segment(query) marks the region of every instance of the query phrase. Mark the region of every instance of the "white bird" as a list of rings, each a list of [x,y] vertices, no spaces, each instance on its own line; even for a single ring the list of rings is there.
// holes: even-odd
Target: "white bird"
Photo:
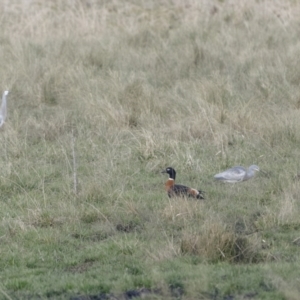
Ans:
[[[2,97],[2,101],[0,113],[0,126],[1,128],[4,123],[6,118],[7,111],[7,108],[6,99],[9,92],[10,91],[4,91]]]
[[[231,183],[235,183],[245,181],[251,178],[255,175],[255,171],[259,171],[259,167],[256,165],[252,165],[247,169],[243,168],[245,167],[240,166],[236,166],[225,171],[215,175],[214,177],[216,180]]]

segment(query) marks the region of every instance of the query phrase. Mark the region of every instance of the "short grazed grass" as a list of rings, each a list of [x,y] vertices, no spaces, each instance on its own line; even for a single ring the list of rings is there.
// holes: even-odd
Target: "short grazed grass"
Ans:
[[[7,122],[0,130],[0,216],[0,299],[295,299],[299,299],[300,193],[300,110],[299,29],[300,5],[294,1],[156,1],[57,1],[45,2],[24,0],[1,2],[0,35],[0,75],[1,91],[9,89]],[[177,182],[204,190],[206,199],[202,202],[183,198],[169,199],[164,190],[165,176],[159,172],[169,165],[177,170]],[[262,169],[253,180],[235,185],[227,185],[213,181],[213,175],[233,165],[249,166],[254,163]]]

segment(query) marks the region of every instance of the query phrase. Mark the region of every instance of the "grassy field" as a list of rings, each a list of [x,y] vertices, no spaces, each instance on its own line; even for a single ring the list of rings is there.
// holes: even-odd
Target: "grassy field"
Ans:
[[[292,0],[270,1],[146,0],[19,1],[1,1],[0,36],[0,91],[8,90],[8,119],[0,131],[1,150],[0,155],[0,299],[70,299],[75,300],[102,299],[300,299],[300,44],[299,37],[300,3]],[[204,190],[207,198],[203,201],[181,198],[169,199],[164,189],[165,175],[159,173],[169,165],[177,170],[177,182]],[[254,179],[234,186],[214,182],[213,175],[231,166],[258,164],[261,170]]]

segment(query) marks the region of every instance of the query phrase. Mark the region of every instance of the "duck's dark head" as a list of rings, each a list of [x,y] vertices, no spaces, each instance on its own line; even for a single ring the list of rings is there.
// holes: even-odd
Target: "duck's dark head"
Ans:
[[[166,173],[169,174],[169,178],[171,178],[175,180],[176,174],[175,170],[171,167],[166,168],[163,172],[162,170],[162,173]]]

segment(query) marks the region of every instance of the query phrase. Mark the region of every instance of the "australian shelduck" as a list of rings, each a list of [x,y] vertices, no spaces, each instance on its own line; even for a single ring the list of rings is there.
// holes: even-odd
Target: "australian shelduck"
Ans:
[[[169,174],[169,178],[167,182],[165,184],[165,188],[167,192],[169,197],[174,197],[179,196],[184,197],[184,196],[188,197],[192,197],[198,199],[204,199],[203,192],[203,191],[188,187],[183,185],[175,184],[176,172],[172,167],[168,167],[163,171],[161,172]]]

